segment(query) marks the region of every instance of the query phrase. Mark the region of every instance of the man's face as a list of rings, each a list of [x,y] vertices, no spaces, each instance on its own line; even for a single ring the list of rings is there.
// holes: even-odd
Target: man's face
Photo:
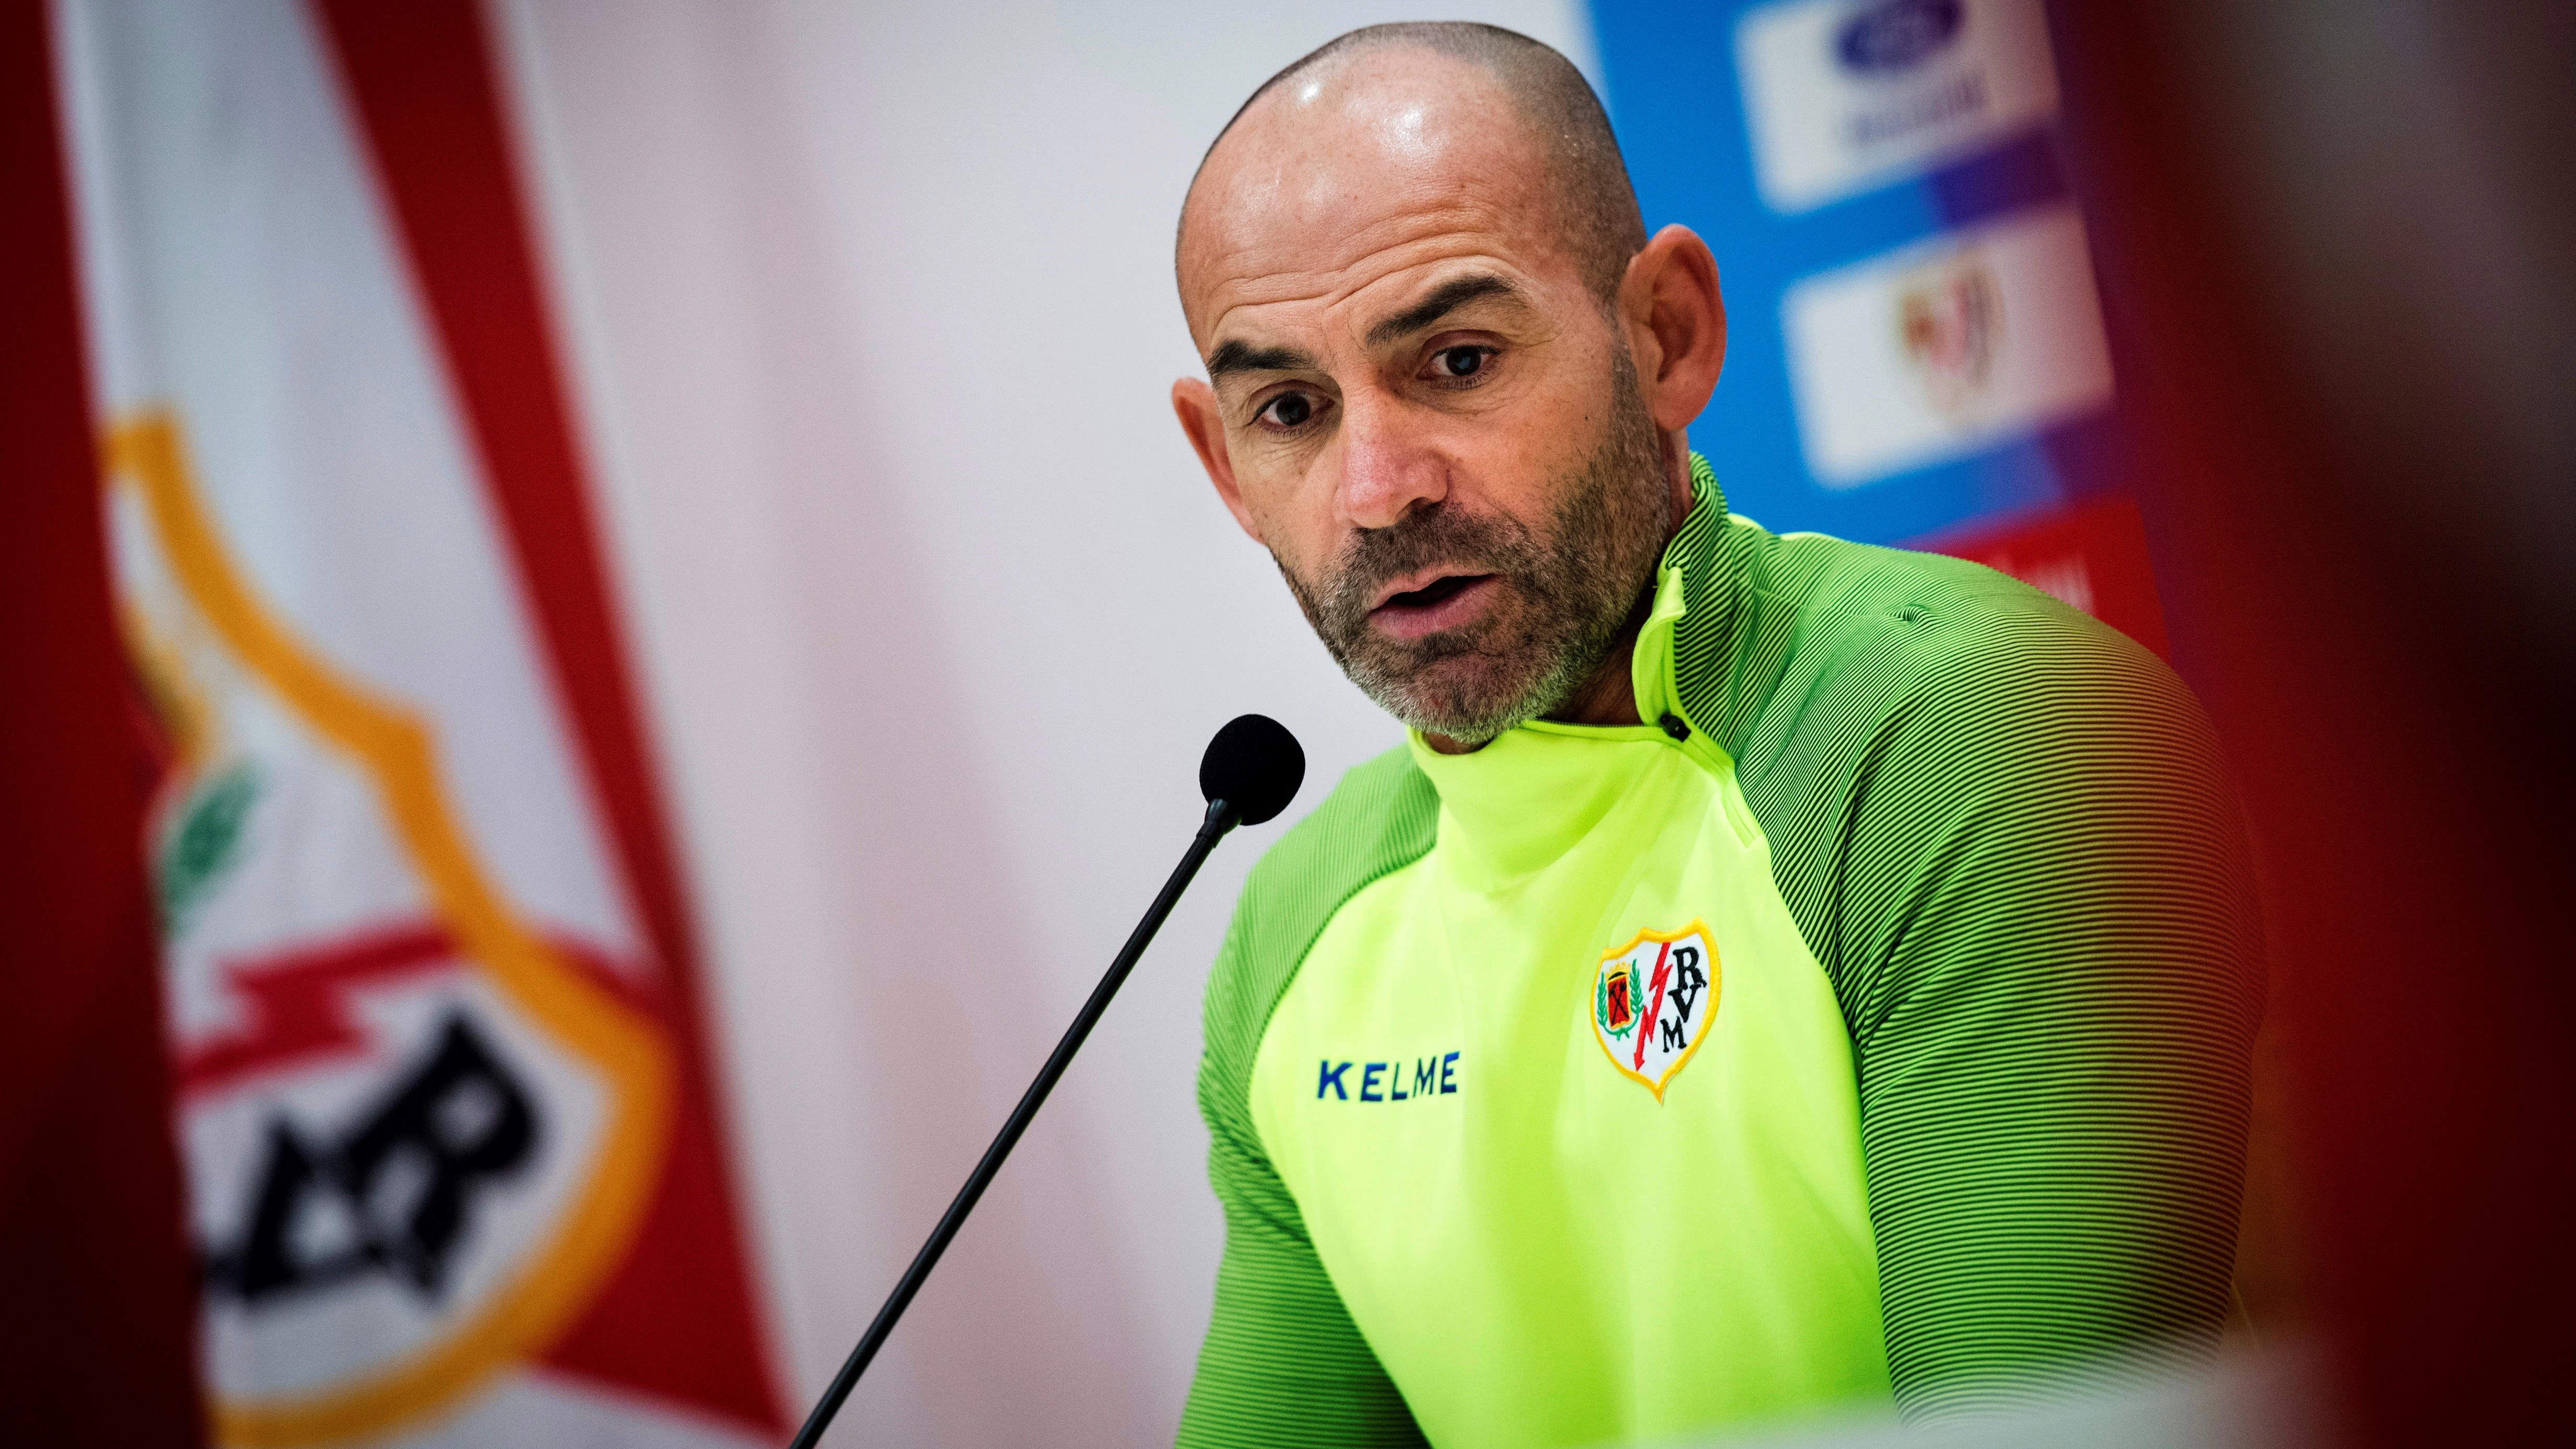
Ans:
[[[1543,164],[1496,84],[1469,65],[1418,52],[1391,49],[1291,81],[1249,111],[1210,159],[1193,194],[1180,254],[1183,302],[1214,388],[1177,392],[1186,424],[1202,408],[1200,445],[1242,526],[1271,551],[1319,635],[1353,679],[1397,717],[1427,732],[1473,743],[1557,707],[1600,666],[1640,598],[1674,520],[1660,437],[1639,393],[1626,342],[1563,243]]]

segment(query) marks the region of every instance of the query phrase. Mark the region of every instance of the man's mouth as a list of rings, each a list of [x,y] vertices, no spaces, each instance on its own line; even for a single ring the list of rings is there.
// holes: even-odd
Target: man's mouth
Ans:
[[[1468,624],[1481,612],[1499,580],[1499,575],[1452,573],[1393,580],[1394,590],[1383,596],[1370,615],[1371,622],[1391,636],[1409,640]]]

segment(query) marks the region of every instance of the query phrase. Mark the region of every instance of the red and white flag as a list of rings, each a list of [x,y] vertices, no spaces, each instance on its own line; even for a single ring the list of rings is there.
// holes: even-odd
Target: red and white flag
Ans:
[[[217,1441],[230,1444],[742,1444],[781,1429],[703,1050],[696,957],[592,513],[481,11],[473,0],[59,0],[55,16],[120,614],[171,757],[153,827],[180,1149],[201,1276],[203,1369]]]

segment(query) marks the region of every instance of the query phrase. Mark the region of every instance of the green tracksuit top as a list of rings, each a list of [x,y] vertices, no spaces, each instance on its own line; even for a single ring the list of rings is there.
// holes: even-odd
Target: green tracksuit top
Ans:
[[[1357,769],[1254,870],[1209,986],[1200,1094],[1228,1233],[1212,1324],[1180,1431],[1182,1444],[1544,1446],[1637,1443],[1875,1401],[1921,1414],[2011,1401],[2071,1372],[2195,1361],[2213,1346],[2231,1268],[2260,963],[2240,829],[2202,717],[2172,674],[2122,635],[1978,565],[1765,530],[1730,516],[1704,462],[1693,459],[1697,503],[1667,552],[1632,663],[1641,722],[1625,729],[1529,724],[1464,757],[1412,744]]]

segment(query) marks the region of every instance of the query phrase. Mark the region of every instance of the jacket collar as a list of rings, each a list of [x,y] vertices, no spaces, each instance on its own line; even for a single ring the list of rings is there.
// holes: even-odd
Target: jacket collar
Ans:
[[[1675,717],[1701,748],[1719,748],[1735,734],[1735,713],[1743,703],[1735,686],[1736,664],[1762,582],[1773,536],[1749,522],[1733,518],[1706,458],[1694,452],[1690,459],[1694,506],[1666,549],[1659,567],[1656,600],[1631,660],[1641,720],[1673,731],[1665,716]]]

